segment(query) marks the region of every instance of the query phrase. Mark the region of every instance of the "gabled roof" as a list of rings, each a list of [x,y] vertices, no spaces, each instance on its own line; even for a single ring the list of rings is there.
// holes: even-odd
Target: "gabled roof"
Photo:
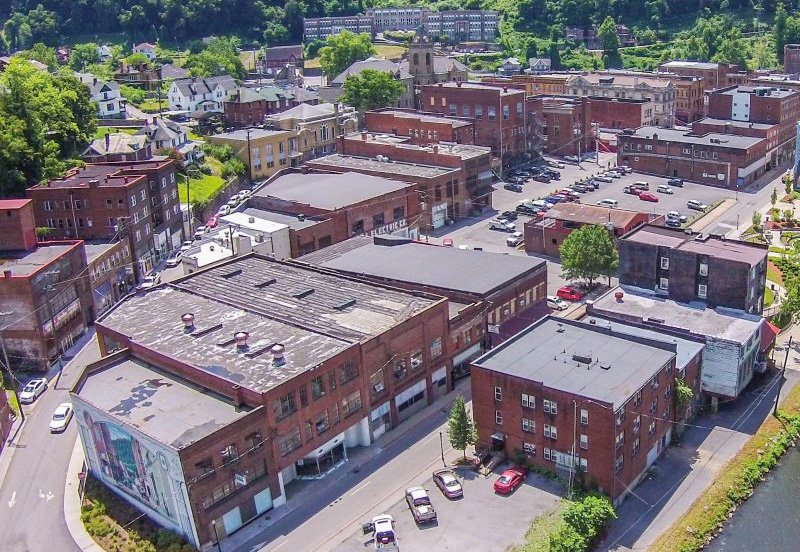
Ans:
[[[105,91],[114,91],[119,90],[119,85],[117,82],[113,81],[108,82],[98,78],[94,75],[89,73],[75,73],[75,75],[82,83],[88,87],[91,95],[94,96]]]
[[[270,115],[268,118],[274,120],[284,120],[295,119],[303,121],[320,117],[329,117],[334,115],[334,104],[330,103],[325,103],[313,105],[305,103],[302,103],[285,111]]]
[[[371,57],[362,61],[357,61],[352,64],[335,78],[330,84],[337,85],[342,85],[348,76],[360,74],[363,70],[368,69],[396,74],[399,72],[399,79],[408,79],[412,77],[407,68],[407,63],[405,69],[400,63],[385,59]]]
[[[156,45],[147,42],[143,42],[133,47],[135,51],[136,50],[147,49],[153,49],[153,51],[156,47]]]
[[[287,46],[278,46],[266,48],[264,54],[264,59],[268,61],[282,61],[287,60],[292,56],[299,60],[303,58],[303,50],[302,45],[289,45]]]
[[[180,79],[189,77],[189,72],[185,69],[175,66],[171,64],[163,64],[159,69],[160,78],[163,80],[172,79]]]
[[[186,128],[174,122],[167,119],[157,117],[150,123],[145,125],[134,136],[147,136],[150,141],[160,141],[171,140],[176,138],[180,138],[180,135],[189,133]]]
[[[129,154],[134,153],[145,147],[147,143],[147,137],[142,134],[133,135],[125,133],[108,133],[108,147],[106,147],[106,137],[96,139],[86,148],[81,157],[103,156],[109,154]]]
[[[233,78],[229,75],[221,75],[221,76],[206,78],[194,78],[182,79],[174,81],[180,93],[184,96],[190,96],[194,94],[202,95],[212,93],[218,84],[222,86],[227,92],[236,88],[236,84]]]

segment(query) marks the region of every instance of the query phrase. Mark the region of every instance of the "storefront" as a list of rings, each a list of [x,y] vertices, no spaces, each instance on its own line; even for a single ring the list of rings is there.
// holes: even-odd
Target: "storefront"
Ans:
[[[453,357],[453,362],[452,379],[454,380],[469,375],[470,367],[470,361],[479,356],[483,351],[480,341],[479,342],[462,351]]]
[[[398,413],[398,422],[407,419],[427,405],[426,396],[426,380],[423,379],[405,390],[397,394],[395,398],[395,402]]]
[[[295,462],[296,473],[298,479],[318,479],[323,477],[347,461],[347,450],[344,441],[344,433],[341,433],[305,457]]]
[[[447,366],[443,366],[432,373],[431,399],[432,401],[445,394],[448,392],[447,379]]]

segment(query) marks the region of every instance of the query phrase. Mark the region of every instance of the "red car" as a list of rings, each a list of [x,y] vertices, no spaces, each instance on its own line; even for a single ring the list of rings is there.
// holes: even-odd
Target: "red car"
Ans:
[[[448,247],[452,247],[454,246],[453,239],[451,238],[444,238],[442,244],[443,246]]]
[[[213,228],[219,225],[219,217],[218,215],[214,215],[207,221],[206,226],[209,228]]]
[[[583,295],[573,288],[568,286],[563,286],[557,290],[556,295],[561,298],[572,301],[579,301]]]
[[[641,192],[638,196],[640,200],[642,200],[650,202],[658,202],[659,198],[655,195],[649,192]]]
[[[508,494],[514,491],[524,481],[526,474],[525,468],[519,467],[514,467],[503,472],[499,479],[494,484],[494,491],[499,494]]]

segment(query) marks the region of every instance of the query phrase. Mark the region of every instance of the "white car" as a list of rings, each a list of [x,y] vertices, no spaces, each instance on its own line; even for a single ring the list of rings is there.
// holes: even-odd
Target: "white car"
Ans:
[[[184,253],[193,247],[193,242],[189,240],[183,242],[179,250],[182,253]]]
[[[371,523],[374,536],[374,550],[382,552],[395,552],[399,551],[399,546],[397,537],[394,530],[394,521],[392,516],[387,514],[382,514],[372,518]]]
[[[627,174],[628,174],[632,172],[632,168],[628,166],[624,165],[623,166],[619,166],[615,169],[620,170],[624,173]]]
[[[546,301],[547,307],[554,309],[559,311],[567,309],[569,306],[564,300],[556,296],[548,296]]]
[[[707,209],[707,205],[698,200],[697,200],[692,199],[687,201],[687,207],[690,209],[701,211],[705,211]]]
[[[25,386],[18,396],[20,402],[24,404],[29,404],[34,402],[47,388],[47,380],[44,378],[38,378],[32,380],[27,384]]]
[[[580,159],[576,156],[572,155],[569,155],[565,157],[565,160],[577,163],[579,160]]]
[[[672,194],[674,193],[672,188],[668,186],[664,185],[658,185],[656,191],[660,193],[668,194]]]
[[[217,214],[221,216],[225,216],[230,214],[231,210],[231,206],[227,204],[221,206],[218,210]]]
[[[564,169],[565,168],[565,164],[561,162],[557,161],[547,161],[547,165],[554,168]]]
[[[676,211],[671,211],[666,214],[666,220],[675,220],[681,223],[685,223],[688,221],[688,217]]]
[[[196,229],[194,234],[193,237],[194,240],[199,240],[203,239],[208,231],[209,230],[207,226],[203,225],[201,225]],[[192,243],[190,242],[184,242],[187,243]]]
[[[252,195],[252,191],[250,190],[244,189],[246,190],[242,190],[237,194],[240,201],[241,201]]]
[[[489,228],[492,230],[498,230],[508,232],[514,232],[516,229],[516,225],[512,222],[507,221],[503,219],[495,219],[490,222]]]
[[[524,238],[524,233],[516,231],[507,236],[506,244],[511,247],[515,247],[522,242]]]
[[[595,204],[603,207],[616,208],[618,207],[618,201],[613,199],[606,198],[600,200]]]
[[[177,267],[180,262],[183,253],[180,249],[172,252],[166,260],[166,267]]]
[[[158,285],[160,281],[160,274],[147,275],[143,280],[137,287],[138,290],[143,291],[150,289]]]
[[[610,176],[607,176],[603,174],[597,176],[596,177],[595,175],[594,180],[606,183],[610,183],[614,181],[613,180]]]
[[[65,431],[69,423],[73,416],[73,408],[71,403],[63,403],[58,406],[53,415],[49,425],[50,431],[52,433],[59,433]]]

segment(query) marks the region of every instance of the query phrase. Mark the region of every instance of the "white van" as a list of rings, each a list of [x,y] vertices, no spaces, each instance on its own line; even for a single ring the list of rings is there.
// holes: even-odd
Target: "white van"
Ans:
[[[605,198],[607,199],[602,199],[597,202],[596,205],[604,207],[615,208],[619,207],[618,206],[618,201],[613,199],[611,199]]]
[[[569,306],[564,300],[556,296],[548,296],[546,301],[547,307],[559,311],[567,309]]]

